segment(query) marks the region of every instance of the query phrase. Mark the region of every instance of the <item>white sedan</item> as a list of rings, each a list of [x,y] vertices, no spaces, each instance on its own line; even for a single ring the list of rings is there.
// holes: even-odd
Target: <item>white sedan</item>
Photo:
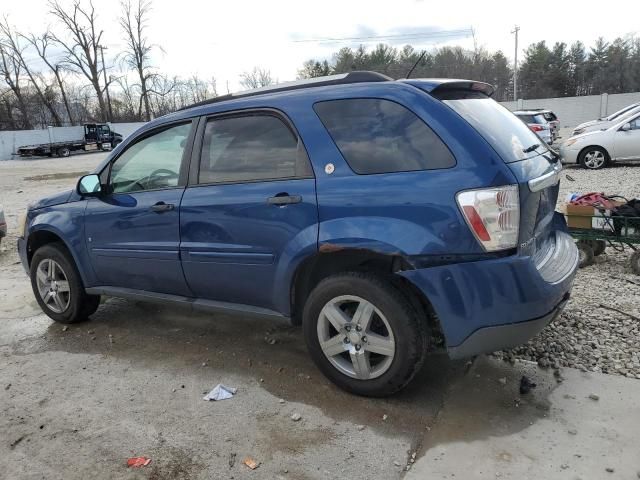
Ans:
[[[640,113],[631,118],[627,117],[622,121],[604,130],[593,131],[570,137],[560,147],[560,153],[563,163],[577,163],[588,169],[599,169],[616,161],[640,160]]]
[[[620,110],[606,117],[599,118],[599,119],[583,123],[577,126],[572,132],[572,136],[574,136],[592,131],[605,129],[626,119],[635,116],[635,114],[640,113],[640,103],[636,103],[627,106]]]

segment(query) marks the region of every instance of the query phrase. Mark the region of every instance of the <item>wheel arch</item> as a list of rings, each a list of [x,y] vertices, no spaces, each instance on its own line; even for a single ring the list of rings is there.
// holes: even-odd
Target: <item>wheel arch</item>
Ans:
[[[38,249],[48,244],[57,243],[63,245],[67,253],[68,253],[75,264],[76,268],[80,274],[82,281],[86,285],[86,279],[83,270],[75,252],[69,245],[61,233],[49,228],[41,228],[31,232],[27,238],[27,261],[30,268],[31,262],[34,254]]]
[[[601,145],[595,144],[591,144],[581,149],[577,155],[578,163],[581,163],[583,154],[589,149],[592,148],[596,148],[600,149],[604,151],[606,157],[605,159],[608,163],[612,158],[608,150],[608,149]]]
[[[290,289],[290,302],[291,322],[295,325],[300,325],[302,321],[302,313],[306,300],[313,289],[321,280],[335,274],[351,271],[370,272],[378,273],[385,277],[404,294],[419,315],[427,321],[434,336],[438,337],[443,334],[430,300],[412,282],[396,273],[414,268],[405,256],[398,254],[381,253],[374,250],[359,248],[340,248],[335,250],[325,249],[307,257],[297,267],[291,280]]]

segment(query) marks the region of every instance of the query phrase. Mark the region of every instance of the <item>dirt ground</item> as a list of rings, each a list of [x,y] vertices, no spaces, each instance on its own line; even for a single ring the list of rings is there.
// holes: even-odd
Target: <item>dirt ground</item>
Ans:
[[[18,216],[31,201],[73,186],[78,176],[91,170],[105,155],[95,154],[59,159],[0,162],[0,202],[4,207],[10,231],[0,248],[0,470],[6,479],[58,478],[63,479],[109,478],[190,479],[233,478],[363,478],[390,479],[403,477],[415,452],[417,461],[434,446],[435,432],[451,395],[464,396],[463,381],[471,375],[489,379],[485,385],[494,393],[486,396],[474,390],[478,401],[457,408],[456,418],[479,417],[501,405],[513,405],[520,377],[525,370],[538,382],[538,388],[513,408],[500,408],[501,422],[474,422],[473,439],[520,433],[547,415],[552,406],[548,398],[557,386],[552,374],[519,363],[486,362],[480,368],[434,355],[408,389],[389,399],[373,400],[351,396],[334,387],[316,370],[308,356],[300,330],[282,323],[221,315],[206,315],[119,299],[106,299],[90,322],[64,327],[49,320],[38,308],[15,250]],[[217,383],[239,388],[235,398],[221,402],[204,402],[202,396]],[[469,433],[462,421],[447,429],[447,441],[464,440]],[[126,468],[127,457],[150,456],[152,464],[140,469]],[[242,463],[247,455],[261,464],[253,471]],[[291,414],[298,413],[303,419],[294,423]]]

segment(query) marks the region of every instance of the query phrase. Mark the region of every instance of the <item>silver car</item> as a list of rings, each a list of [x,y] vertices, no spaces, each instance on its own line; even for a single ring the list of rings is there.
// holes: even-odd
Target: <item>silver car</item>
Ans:
[[[602,117],[598,119],[583,123],[574,128],[572,135],[573,136],[592,131],[606,129],[613,125],[618,123],[624,119],[632,116],[640,112],[640,103],[634,103],[623,108],[606,117]]]
[[[577,163],[588,169],[600,169],[615,161],[623,161],[640,160],[640,112],[631,118],[625,117],[619,122],[604,130],[595,130],[571,137],[559,147],[563,163]]]
[[[544,115],[537,110],[521,110],[512,112],[521,120],[546,143],[549,145],[553,144],[552,126],[546,119]]]

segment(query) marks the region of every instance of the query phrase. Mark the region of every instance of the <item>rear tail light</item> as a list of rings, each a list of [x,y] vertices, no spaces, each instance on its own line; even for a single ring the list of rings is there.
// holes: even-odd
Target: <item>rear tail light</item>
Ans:
[[[457,194],[457,201],[467,223],[477,239],[486,251],[497,251],[516,247],[519,233],[519,221],[520,209],[518,189],[518,185],[509,185],[501,187],[465,191]]]
[[[529,127],[532,131],[537,132],[542,131],[544,130],[543,126],[539,125],[529,125]]]

